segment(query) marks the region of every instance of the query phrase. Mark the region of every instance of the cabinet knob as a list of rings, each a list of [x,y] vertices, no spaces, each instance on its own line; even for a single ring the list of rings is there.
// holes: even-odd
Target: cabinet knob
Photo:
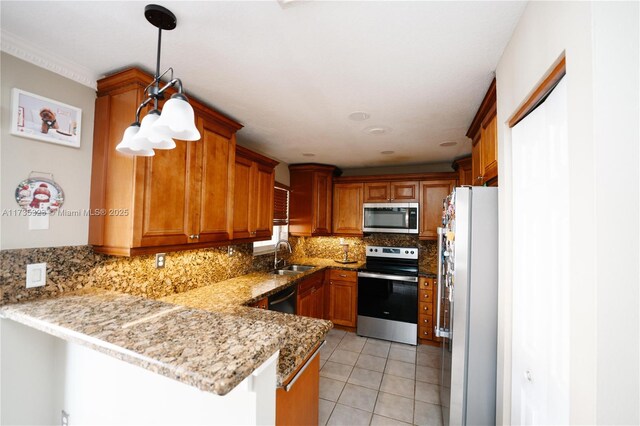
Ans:
[[[199,239],[200,235],[199,237],[199,234],[196,234],[195,237],[195,239]]]
[[[194,239],[196,237],[194,236],[196,235],[193,234],[189,235],[190,240],[191,239]]]

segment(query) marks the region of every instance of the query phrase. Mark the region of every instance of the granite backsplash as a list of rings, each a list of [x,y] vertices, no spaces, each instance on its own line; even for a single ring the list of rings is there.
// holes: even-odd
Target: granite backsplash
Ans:
[[[0,304],[57,296],[64,292],[89,287],[94,287],[123,292],[155,299],[182,292],[254,272],[266,271],[272,268],[273,253],[253,257],[251,244],[233,245],[234,253],[230,257],[227,246],[206,249],[167,253],[165,268],[155,269],[155,255],[147,255],[131,257],[117,257],[94,253],[90,246],[75,246],[6,250],[0,250],[1,281],[0,286]],[[365,260],[365,245],[420,247],[420,267],[423,271],[436,273],[437,247],[435,241],[420,241],[417,237],[391,234],[374,234],[362,238],[350,237],[343,238],[349,246],[349,259]],[[343,253],[339,237],[289,237],[293,250],[292,258],[311,258],[342,259]],[[26,289],[26,264],[47,262],[47,284],[43,287]],[[281,248],[280,255],[287,257],[286,249]]]
[[[421,270],[430,273],[437,273],[437,241],[424,241],[415,236],[392,234],[371,234],[364,237],[344,237],[344,242],[349,245],[349,259],[361,261],[365,260],[366,245],[405,247],[419,247],[419,262]],[[308,258],[343,259],[343,249],[340,243],[341,237],[289,237],[293,250],[293,258]]]
[[[153,298],[158,298],[185,291],[253,272],[264,271],[272,268],[273,255],[252,256],[252,244],[233,245],[234,251],[233,255],[229,255],[227,246],[206,249],[167,253],[165,268],[155,269],[155,255],[146,255],[127,258],[111,256],[94,253],[90,246],[75,246],[8,250],[0,250],[1,280],[0,291],[2,304],[55,296],[61,293],[87,287],[95,287]],[[47,284],[43,287],[26,289],[26,264],[47,262]]]

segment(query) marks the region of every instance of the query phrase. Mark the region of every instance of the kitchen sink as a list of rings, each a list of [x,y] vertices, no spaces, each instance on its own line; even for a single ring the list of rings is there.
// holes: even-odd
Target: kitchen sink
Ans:
[[[310,270],[314,268],[314,266],[306,265],[302,265],[292,264],[281,269],[291,271],[304,272]]]
[[[277,275],[297,275],[302,273],[302,271],[298,271],[285,269],[274,269],[276,270],[272,270],[271,273]]]

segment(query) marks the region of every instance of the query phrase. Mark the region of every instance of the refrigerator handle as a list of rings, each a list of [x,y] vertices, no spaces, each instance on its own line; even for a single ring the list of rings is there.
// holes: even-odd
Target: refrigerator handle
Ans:
[[[440,322],[441,317],[442,293],[443,264],[443,238],[446,232],[445,228],[438,227],[437,230],[438,257],[437,274],[437,298],[436,313],[435,336],[449,338],[450,333],[441,329]]]

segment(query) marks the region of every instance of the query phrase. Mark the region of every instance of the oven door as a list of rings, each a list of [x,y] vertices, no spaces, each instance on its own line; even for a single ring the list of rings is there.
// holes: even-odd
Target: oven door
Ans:
[[[401,276],[367,272],[358,272],[358,312],[357,334],[365,336],[417,345],[418,299],[418,278],[414,276]]]

